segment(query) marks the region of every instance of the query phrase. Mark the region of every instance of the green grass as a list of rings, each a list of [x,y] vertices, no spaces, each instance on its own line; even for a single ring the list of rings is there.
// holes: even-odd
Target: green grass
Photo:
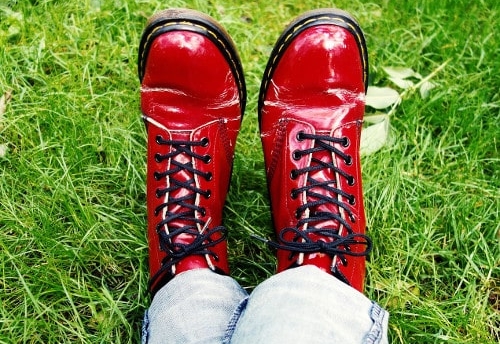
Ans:
[[[147,290],[147,243],[145,235],[145,133],[140,117],[136,57],[139,39],[147,17],[165,6],[163,1],[131,0],[52,1],[48,0],[1,0],[0,5],[0,96],[11,91],[13,96],[0,120],[0,145],[7,144],[7,151],[0,161],[0,343],[139,343],[142,314],[150,302]],[[367,35],[372,85],[393,87],[382,71],[383,66],[409,67],[426,76],[447,60],[451,61],[433,80],[437,85],[424,101],[417,93],[405,98],[391,119],[392,144],[363,160],[366,211],[375,248],[368,265],[367,294],[391,312],[389,335],[393,343],[497,343],[500,339],[500,161],[499,150],[500,128],[500,47],[500,6],[497,1],[339,1],[334,4],[356,15]],[[273,44],[286,23],[305,10],[333,5],[327,1],[253,1],[213,1],[169,1],[171,6],[196,8],[213,16],[227,28],[239,48],[248,87],[248,105],[237,147],[232,185],[225,212],[230,234],[231,265],[234,277],[249,290],[274,272],[274,254],[249,235],[271,236],[271,227],[256,111],[260,79]]]

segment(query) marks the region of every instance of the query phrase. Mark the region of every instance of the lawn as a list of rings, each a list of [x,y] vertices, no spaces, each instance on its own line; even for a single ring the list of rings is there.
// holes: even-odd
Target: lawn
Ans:
[[[166,6],[195,8],[213,16],[227,28],[239,50],[248,87],[248,104],[237,146],[232,184],[225,211],[233,276],[250,290],[275,272],[274,253],[250,235],[273,236],[257,120],[257,98],[261,77],[273,44],[289,20],[308,9],[333,6],[330,1],[256,1],[62,0],[0,0],[0,343],[139,343],[142,316],[149,303],[145,203],[145,133],[139,111],[139,86],[136,67],[138,43],[147,17]],[[384,148],[363,157],[363,179],[370,237],[374,240],[374,250],[369,258],[366,294],[391,312],[389,335],[392,343],[498,343],[500,339],[500,94],[500,3],[495,0],[338,1],[334,5],[354,14],[366,33],[370,62],[370,86],[390,87],[403,95],[401,103],[392,109],[378,110],[390,114],[390,136]],[[431,75],[432,88],[424,98],[417,89],[404,90],[391,81],[384,67],[410,68],[424,77]],[[367,116],[377,112],[368,107]]]

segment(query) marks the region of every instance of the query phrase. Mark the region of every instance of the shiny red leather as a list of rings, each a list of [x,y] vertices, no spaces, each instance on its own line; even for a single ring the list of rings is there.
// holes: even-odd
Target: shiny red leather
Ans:
[[[306,174],[295,179],[291,176],[292,170],[310,166],[312,157],[325,161],[333,161],[336,166],[355,178],[354,186],[349,185],[347,179],[329,169],[309,173],[309,177],[324,181],[336,179],[338,188],[354,196],[356,202],[352,206],[344,196],[335,195],[339,201],[347,203],[354,216],[353,220],[336,206],[328,205],[317,206],[315,212],[323,211],[340,213],[356,233],[364,234],[366,224],[363,201],[359,152],[361,128],[364,111],[365,85],[367,73],[367,64],[365,52],[360,51],[359,38],[352,31],[335,20],[321,20],[322,12],[313,12],[290,25],[278,42],[265,73],[260,95],[259,112],[261,133],[273,220],[277,236],[284,228],[297,226],[296,210],[310,200],[302,193],[297,197],[292,197],[292,190],[307,185]],[[277,249],[278,272],[296,266],[310,264],[330,273],[335,265],[353,287],[362,292],[365,274],[365,257],[346,256],[348,263],[345,267],[337,256],[330,256],[324,253],[295,254],[283,249]],[[324,134],[339,138],[347,137],[349,141],[348,148],[339,143],[336,147],[353,158],[352,164],[348,164],[337,155],[320,151],[294,160],[293,151],[312,148],[314,143],[309,140],[299,140],[296,134],[301,133]],[[346,229],[336,221],[330,220],[314,226],[320,228],[338,228],[342,236]],[[315,241],[331,240],[316,234],[308,234]],[[315,192],[327,194],[322,188]],[[286,240],[293,240],[291,232]],[[360,249],[353,246],[352,251]],[[300,218],[308,217],[307,213]]]
[[[206,225],[198,225],[198,231],[203,232],[222,224],[222,213],[229,185],[236,141],[244,109],[244,81],[238,66],[233,65],[239,61],[230,61],[228,55],[237,60],[237,54],[221,28],[209,18],[199,13],[189,10],[185,12],[168,12],[156,16],[156,21],[149,25],[150,33],[145,32],[141,46],[142,57],[139,57],[139,73],[141,80],[141,107],[147,130],[148,149],[147,158],[147,207],[150,274],[154,276],[159,270],[167,254],[159,246],[159,236],[156,226],[165,216],[165,210],[156,215],[154,210],[170,196],[176,198],[189,195],[191,191],[184,188],[161,197],[155,196],[156,189],[169,187],[171,178],[186,181],[193,177],[197,187],[210,192],[209,197],[197,194],[194,204],[205,210],[195,212],[196,218],[204,221]],[[156,141],[158,135],[167,140],[209,141],[207,145],[192,147],[194,153],[210,157],[210,161],[204,161],[181,154],[175,160],[184,163],[191,161],[194,168],[212,174],[210,179],[182,170],[167,178],[155,179],[154,172],[173,168],[171,158],[159,162],[155,160],[156,154],[166,155],[172,151],[172,146],[158,145]],[[201,268],[208,268],[220,273],[229,274],[226,240],[210,248],[214,255],[188,255],[166,272],[171,277],[184,271]],[[188,244],[194,239],[192,235],[184,233],[173,238],[173,242]],[[181,217],[160,229],[169,233],[170,228],[186,225]],[[168,212],[182,212],[188,210],[176,205],[170,205]],[[211,38],[218,37],[227,44],[225,48],[215,44]],[[218,240],[223,235],[219,232],[212,235],[211,240]],[[167,30],[155,36],[162,28]]]

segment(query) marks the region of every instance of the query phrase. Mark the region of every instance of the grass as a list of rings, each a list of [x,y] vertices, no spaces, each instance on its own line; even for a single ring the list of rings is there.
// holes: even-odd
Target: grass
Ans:
[[[145,228],[145,133],[140,118],[136,57],[139,38],[147,17],[166,6],[160,0],[88,0],[84,1],[5,0],[0,3],[0,96],[10,92],[12,96],[0,118],[0,145],[7,148],[0,161],[0,343],[139,343],[142,314],[150,302],[146,289],[148,279]],[[356,15],[366,33],[370,58],[371,85],[394,87],[383,73],[382,66],[410,67],[425,76],[449,59],[447,66],[433,79],[437,86],[425,100],[416,93],[405,98],[391,119],[392,144],[363,159],[366,210],[375,247],[368,264],[367,294],[391,312],[389,335],[392,343],[497,343],[500,339],[500,159],[499,154],[500,76],[500,40],[496,32],[500,24],[500,6],[496,0],[472,1],[340,1],[334,4]],[[196,8],[213,16],[229,30],[240,51],[248,88],[248,105],[237,147],[232,185],[225,212],[230,234],[231,265],[234,277],[249,290],[274,272],[274,254],[249,235],[271,236],[271,225],[256,114],[257,98],[261,76],[272,46],[286,23],[305,10],[333,5],[327,1],[241,1],[194,1],[169,1],[171,6]]]

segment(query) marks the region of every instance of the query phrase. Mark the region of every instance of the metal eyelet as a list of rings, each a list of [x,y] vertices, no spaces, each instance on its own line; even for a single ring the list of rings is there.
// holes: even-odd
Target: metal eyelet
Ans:
[[[209,199],[211,196],[211,190],[207,190],[204,195],[206,199]]]
[[[157,180],[157,181],[161,179],[162,176],[161,173],[160,173],[156,171],[153,173],[153,175],[155,180]]]
[[[209,155],[205,155],[203,158],[203,162],[206,164],[210,163],[212,160],[211,156]]]
[[[293,180],[294,180],[298,177],[298,173],[296,169],[292,169],[294,170],[291,170],[290,174],[290,178]]]
[[[356,201],[354,196],[351,196],[349,200],[348,201],[349,204],[353,206],[356,205]]]
[[[205,178],[207,181],[211,181],[213,179],[213,175],[212,172],[208,172],[205,174]]]
[[[350,141],[348,137],[343,137],[343,139],[342,146],[345,147],[349,147],[350,145]]]
[[[292,158],[296,161],[300,160],[302,156],[303,155],[299,152],[301,151],[295,150],[292,154]]]
[[[347,156],[344,160],[345,164],[349,166],[353,164],[353,160],[351,156]]]
[[[207,137],[203,137],[205,138],[202,138],[201,142],[201,146],[203,147],[207,147],[209,144],[209,139]]]
[[[161,144],[161,142],[163,139],[161,135],[156,135],[155,140],[157,144]]]
[[[296,219],[300,219],[301,215],[301,213],[300,215],[298,211],[299,210],[295,211],[295,215]]]
[[[157,163],[163,162],[161,161],[163,160],[161,154],[157,153],[155,153],[154,158]]]
[[[347,179],[347,182],[349,186],[354,186],[355,184],[355,178],[351,176],[350,175]]]
[[[299,131],[296,136],[297,141],[303,141],[304,139],[304,133],[303,131]]]

